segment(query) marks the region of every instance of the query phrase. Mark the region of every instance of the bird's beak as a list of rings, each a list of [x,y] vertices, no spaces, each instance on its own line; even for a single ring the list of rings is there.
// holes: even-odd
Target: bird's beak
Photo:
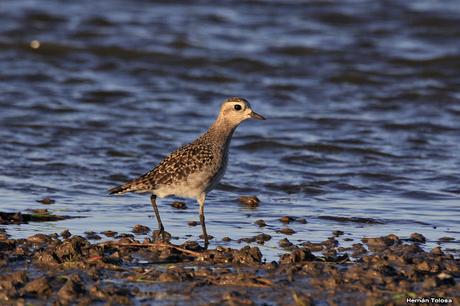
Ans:
[[[265,116],[264,118],[262,115],[255,113],[257,112],[252,111],[250,114],[250,117],[254,119],[261,120],[265,120]]]

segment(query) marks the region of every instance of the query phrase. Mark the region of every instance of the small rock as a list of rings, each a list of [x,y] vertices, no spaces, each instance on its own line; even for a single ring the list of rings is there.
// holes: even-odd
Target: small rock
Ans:
[[[85,234],[87,239],[96,240],[100,240],[101,238],[98,234],[93,231],[89,231],[85,232]]]
[[[429,272],[431,268],[429,263],[427,261],[423,261],[421,262],[416,265],[416,269],[423,272]]]
[[[256,241],[256,237],[254,236],[252,237],[247,237],[241,238],[236,241],[239,243],[243,242],[247,243],[251,243]]]
[[[299,223],[304,224],[308,223],[306,219],[304,218],[297,218],[295,221]]]
[[[323,244],[319,243],[315,243],[308,241],[303,243],[302,242],[302,246],[306,248],[307,248],[313,252],[315,252],[322,251],[324,248]]]
[[[76,235],[70,238],[71,239],[66,240],[55,249],[55,253],[61,261],[74,260],[82,256],[83,255],[82,250],[90,245],[89,241],[80,236]]]
[[[255,237],[255,238],[258,243],[262,243],[262,244],[267,241],[271,240],[272,237],[271,236],[267,234],[262,233],[256,236]]]
[[[295,218],[293,217],[288,216],[284,216],[279,219],[282,223],[286,223],[287,224],[295,220]]]
[[[209,241],[210,240],[214,238],[214,236],[208,234],[207,236]],[[202,233],[199,237],[202,239],[204,239],[204,235]]]
[[[141,235],[145,235],[149,233],[151,231],[149,227],[139,224],[138,224],[134,226],[132,230],[133,233]]]
[[[32,243],[43,243],[50,242],[51,240],[51,239],[48,235],[42,234],[38,233],[40,234],[36,234],[27,238],[27,242],[28,241]]]
[[[438,256],[442,256],[446,254],[442,251],[441,247],[437,246],[439,247],[434,247],[431,251],[432,254]]]
[[[390,234],[384,237],[388,242],[389,243],[392,245],[398,245],[402,243],[400,239],[397,235],[393,234]]]
[[[235,252],[234,256],[232,261],[235,263],[248,264],[252,265],[261,263],[262,258],[262,254],[259,249],[260,248],[254,247],[245,246],[242,249]]]
[[[280,257],[280,263],[283,264],[289,264],[301,262],[306,261],[312,261],[316,259],[316,258],[311,252],[309,249],[297,249],[292,252],[293,253],[287,254],[285,254]]]
[[[6,240],[10,237],[9,236],[6,232],[1,229],[0,230],[0,240]]]
[[[69,276],[66,282],[61,288],[58,292],[57,295],[60,301],[64,303],[69,303],[76,300],[76,298],[77,298],[84,294],[86,290],[82,280],[81,279],[78,274],[74,274]]]
[[[292,244],[287,238],[284,238],[279,240],[279,246],[283,248],[291,248],[289,247],[293,246],[293,242]]]
[[[187,209],[186,203],[185,202],[175,201],[174,202],[170,204],[173,208],[178,209],[184,210]]]
[[[38,200],[36,201],[42,204],[47,205],[54,204],[55,202],[55,200],[49,197],[46,197],[40,200]]]
[[[15,289],[24,285],[24,283],[28,281],[27,273],[24,271],[20,271],[22,272],[4,273],[4,272],[0,274],[0,297],[3,301],[8,297],[17,297],[17,289]],[[16,305],[14,304],[8,304],[11,305]]]
[[[367,238],[363,238],[362,241],[372,250],[381,250],[396,244],[396,245],[401,243],[399,238],[395,235],[387,235],[389,236],[377,237]]]
[[[356,243],[352,245],[352,248],[353,252],[351,256],[356,258],[360,257],[368,252],[366,248],[360,243]]]
[[[34,260],[37,265],[42,265],[48,267],[54,267],[58,266],[62,262],[54,253],[48,252],[39,252],[34,256]]]
[[[456,240],[454,239],[456,238],[446,236],[444,237],[439,238],[439,242],[448,242]]]
[[[239,198],[239,202],[245,205],[252,207],[256,207],[259,205],[260,201],[256,196],[240,196]]]
[[[293,229],[289,228],[285,227],[287,228],[284,228],[278,231],[279,233],[287,235],[291,235],[295,233],[296,233]]]
[[[71,232],[67,229],[63,230],[65,231],[62,231],[60,235],[65,239],[67,239],[71,237],[72,236]]]
[[[261,219],[260,219],[256,221],[255,220],[255,224],[259,226],[260,227],[265,227],[267,225],[265,221]]]
[[[338,237],[344,234],[344,232],[340,230],[335,230],[332,232],[333,236]]]
[[[33,214],[40,215],[48,215],[50,214],[48,210],[49,209],[29,209],[31,210],[27,210],[29,211]]]
[[[195,241],[187,241],[181,245],[185,249],[200,252],[198,251],[203,251],[203,247],[201,247],[199,243]]]
[[[231,241],[233,240],[229,237],[226,236],[222,238],[222,241],[227,242]]]
[[[195,221],[188,221],[188,226],[196,226],[200,224],[199,222]]]
[[[154,241],[162,241],[163,239],[163,238],[159,230],[154,230],[152,234],[152,237]],[[165,240],[168,241],[171,239],[172,235],[168,232],[165,231],[164,233],[165,237]]]
[[[51,233],[50,235],[49,233],[49,237],[53,239],[58,239],[59,238],[59,234],[55,233]]]
[[[337,246],[339,244],[337,240],[333,237],[329,237],[329,238],[321,242],[321,244],[327,248],[333,248]]]
[[[410,236],[409,240],[412,241],[421,243],[425,243],[426,241],[426,239],[422,234],[418,233],[412,233]]]
[[[106,231],[101,232],[101,234],[103,234],[107,237],[113,237],[117,235],[118,233],[116,231],[108,230]]]
[[[23,293],[28,294],[41,296],[50,294],[52,290],[50,286],[49,285],[49,280],[45,277],[40,277],[26,284],[24,288],[22,289]]]

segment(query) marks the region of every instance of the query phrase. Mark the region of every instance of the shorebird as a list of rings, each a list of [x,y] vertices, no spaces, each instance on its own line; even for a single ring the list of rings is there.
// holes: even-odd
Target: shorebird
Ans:
[[[266,119],[252,110],[248,101],[239,97],[232,97],[222,103],[218,117],[208,130],[194,141],[181,147],[166,157],[149,172],[120,186],[110,189],[108,193],[120,195],[128,192],[143,193],[151,193],[150,199],[158,223],[160,236],[165,240],[165,233],[156,202],[157,197],[162,198],[169,196],[175,196],[185,198],[196,198],[199,205],[200,221],[206,248],[209,243],[205,223],[204,208],[206,195],[216,186],[223,176],[227,167],[229,146],[233,133],[240,123],[250,118],[264,120]]]

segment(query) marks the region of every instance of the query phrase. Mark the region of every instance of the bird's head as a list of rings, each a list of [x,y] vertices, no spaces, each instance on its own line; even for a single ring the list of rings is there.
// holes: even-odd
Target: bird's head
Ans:
[[[250,119],[265,120],[265,118],[252,110],[250,105],[248,101],[242,98],[238,97],[232,97],[225,100],[221,106],[219,117],[232,125],[236,126],[246,119]]]

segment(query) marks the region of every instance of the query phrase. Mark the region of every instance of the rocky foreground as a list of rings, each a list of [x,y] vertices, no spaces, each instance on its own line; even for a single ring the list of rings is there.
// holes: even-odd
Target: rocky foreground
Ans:
[[[391,305],[406,304],[406,298],[431,297],[442,297],[460,303],[460,259],[444,252],[439,246],[427,252],[420,247],[423,236],[412,235],[411,240],[402,240],[395,235],[365,239],[349,248],[340,247],[334,236],[321,243],[305,243],[297,246],[286,241],[280,245],[287,251],[278,261],[266,263],[257,247],[246,246],[240,249],[220,247],[204,251],[196,241],[174,246],[168,242],[155,242],[149,238],[138,242],[132,234],[117,234],[113,232],[105,232],[105,236],[114,236],[108,241],[93,244],[88,238],[72,235],[67,231],[51,235],[37,234],[26,239],[11,239],[4,231],[0,233],[0,305],[107,305],[169,305],[173,304],[194,305]],[[255,240],[263,244],[263,236]]]

